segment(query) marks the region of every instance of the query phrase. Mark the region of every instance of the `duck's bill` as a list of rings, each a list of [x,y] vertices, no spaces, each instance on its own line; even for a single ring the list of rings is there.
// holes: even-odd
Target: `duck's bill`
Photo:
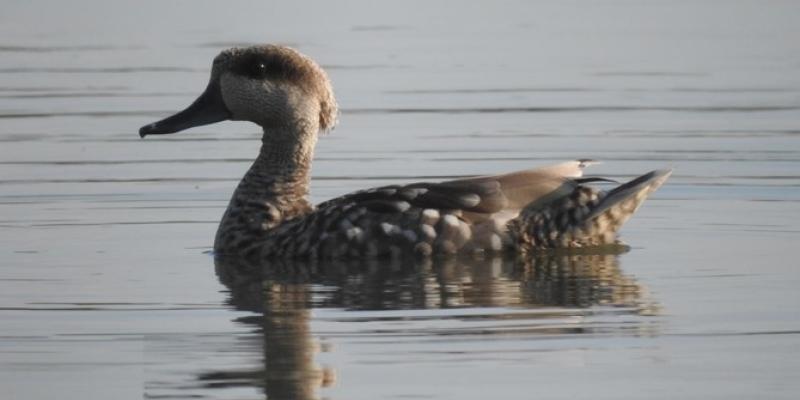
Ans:
[[[138,134],[143,138],[148,135],[157,135],[174,133],[194,127],[210,124],[225,120],[230,119],[231,114],[224,103],[218,83],[216,81],[212,81],[201,95],[188,107],[182,111],[176,114],[156,122],[141,127]]]

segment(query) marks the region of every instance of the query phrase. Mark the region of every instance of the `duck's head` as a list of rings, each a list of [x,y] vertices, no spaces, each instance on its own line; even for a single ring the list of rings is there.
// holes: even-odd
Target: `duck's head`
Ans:
[[[139,130],[140,136],[175,133],[189,128],[226,120],[243,120],[253,122],[263,127],[265,132],[295,130],[315,133],[333,128],[337,118],[337,106],[330,83],[324,71],[313,60],[288,47],[272,45],[263,45],[244,48],[234,48],[222,51],[213,61],[210,80],[206,89],[188,108],[165,119],[144,126]]]

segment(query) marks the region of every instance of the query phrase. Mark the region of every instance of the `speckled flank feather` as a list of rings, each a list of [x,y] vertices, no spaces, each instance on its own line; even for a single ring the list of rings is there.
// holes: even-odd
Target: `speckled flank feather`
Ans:
[[[437,183],[417,183],[403,186],[395,185],[361,191],[322,203],[313,211],[269,229],[246,245],[240,240],[235,251],[244,251],[249,258],[286,258],[395,257],[408,254],[423,256],[440,254],[501,252],[514,245],[509,241],[507,222],[517,216],[521,207],[535,200],[543,201],[554,196],[563,196],[577,184],[561,175],[580,177],[584,167],[589,164],[585,159],[552,166],[495,176],[488,176]]]
[[[666,178],[669,172],[656,172],[648,174],[606,193],[580,183],[581,179],[560,178],[549,168],[513,173],[517,177],[526,175],[547,176],[560,183],[556,188],[549,179],[543,179],[545,190],[529,183],[528,191],[536,194],[522,212],[512,206],[506,191],[520,195],[522,189],[508,185],[507,175],[436,183],[420,183],[403,186],[393,185],[357,192],[320,204],[314,211],[276,226],[260,239],[251,243],[244,252],[251,259],[294,258],[326,259],[345,258],[423,256],[460,253],[483,254],[515,250],[526,252],[545,248],[582,247],[615,243],[617,230],[632,214],[650,192],[654,191]]]
[[[413,254],[424,257],[439,254],[469,253],[476,254],[516,251],[528,252],[542,248],[587,246],[615,241],[618,230],[647,196],[667,178],[669,172],[653,172],[604,194],[586,184],[603,178],[582,178],[584,168],[593,163],[590,159],[573,161],[552,166],[497,175],[454,180],[449,182],[385,186],[353,193],[313,206],[308,201],[311,165],[318,134],[332,128],[336,121],[337,109],[331,85],[324,71],[310,59],[295,50],[280,46],[265,45],[225,50],[215,58],[209,83],[204,93],[184,111],[141,128],[140,136],[172,133],[192,127],[228,119],[252,121],[264,128],[261,151],[235,191],[219,226],[214,246],[218,254],[242,255],[255,260],[396,257]]]

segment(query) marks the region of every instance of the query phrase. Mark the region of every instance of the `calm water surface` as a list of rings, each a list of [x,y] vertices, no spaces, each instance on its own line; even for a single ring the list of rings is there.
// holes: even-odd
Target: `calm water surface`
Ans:
[[[104,2],[8,1],[0,14],[0,386],[4,399],[186,398],[277,399],[485,399],[796,398],[800,385],[800,277],[796,255],[800,235],[800,4],[791,1],[419,2],[236,2],[189,1],[118,3]],[[605,160],[593,172],[621,179],[656,168],[675,167],[675,174],[622,231],[632,251],[622,254],[543,255],[535,259],[453,260],[442,262],[251,266],[209,255],[215,229],[232,190],[258,150],[258,128],[232,121],[168,137],[139,140],[138,127],[186,106],[205,86],[211,59],[222,47],[261,42],[289,43],[323,63],[334,81],[342,110],[340,128],[319,141],[311,195],[316,202],[366,186],[507,171],[580,157]]]

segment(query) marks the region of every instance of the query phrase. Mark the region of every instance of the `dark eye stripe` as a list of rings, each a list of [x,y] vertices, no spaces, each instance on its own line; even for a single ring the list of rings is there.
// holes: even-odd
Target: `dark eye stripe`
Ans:
[[[233,69],[235,73],[254,79],[263,79],[268,78],[272,79],[279,78],[289,78],[292,72],[291,67],[286,61],[278,57],[266,57],[258,55],[251,55],[253,56],[243,57],[237,61]]]
[[[311,92],[315,91],[316,79],[313,67],[305,60],[291,53],[281,52],[262,52],[256,52],[236,55],[231,61],[229,71],[237,75],[250,79],[256,80],[285,81],[296,85]]]

